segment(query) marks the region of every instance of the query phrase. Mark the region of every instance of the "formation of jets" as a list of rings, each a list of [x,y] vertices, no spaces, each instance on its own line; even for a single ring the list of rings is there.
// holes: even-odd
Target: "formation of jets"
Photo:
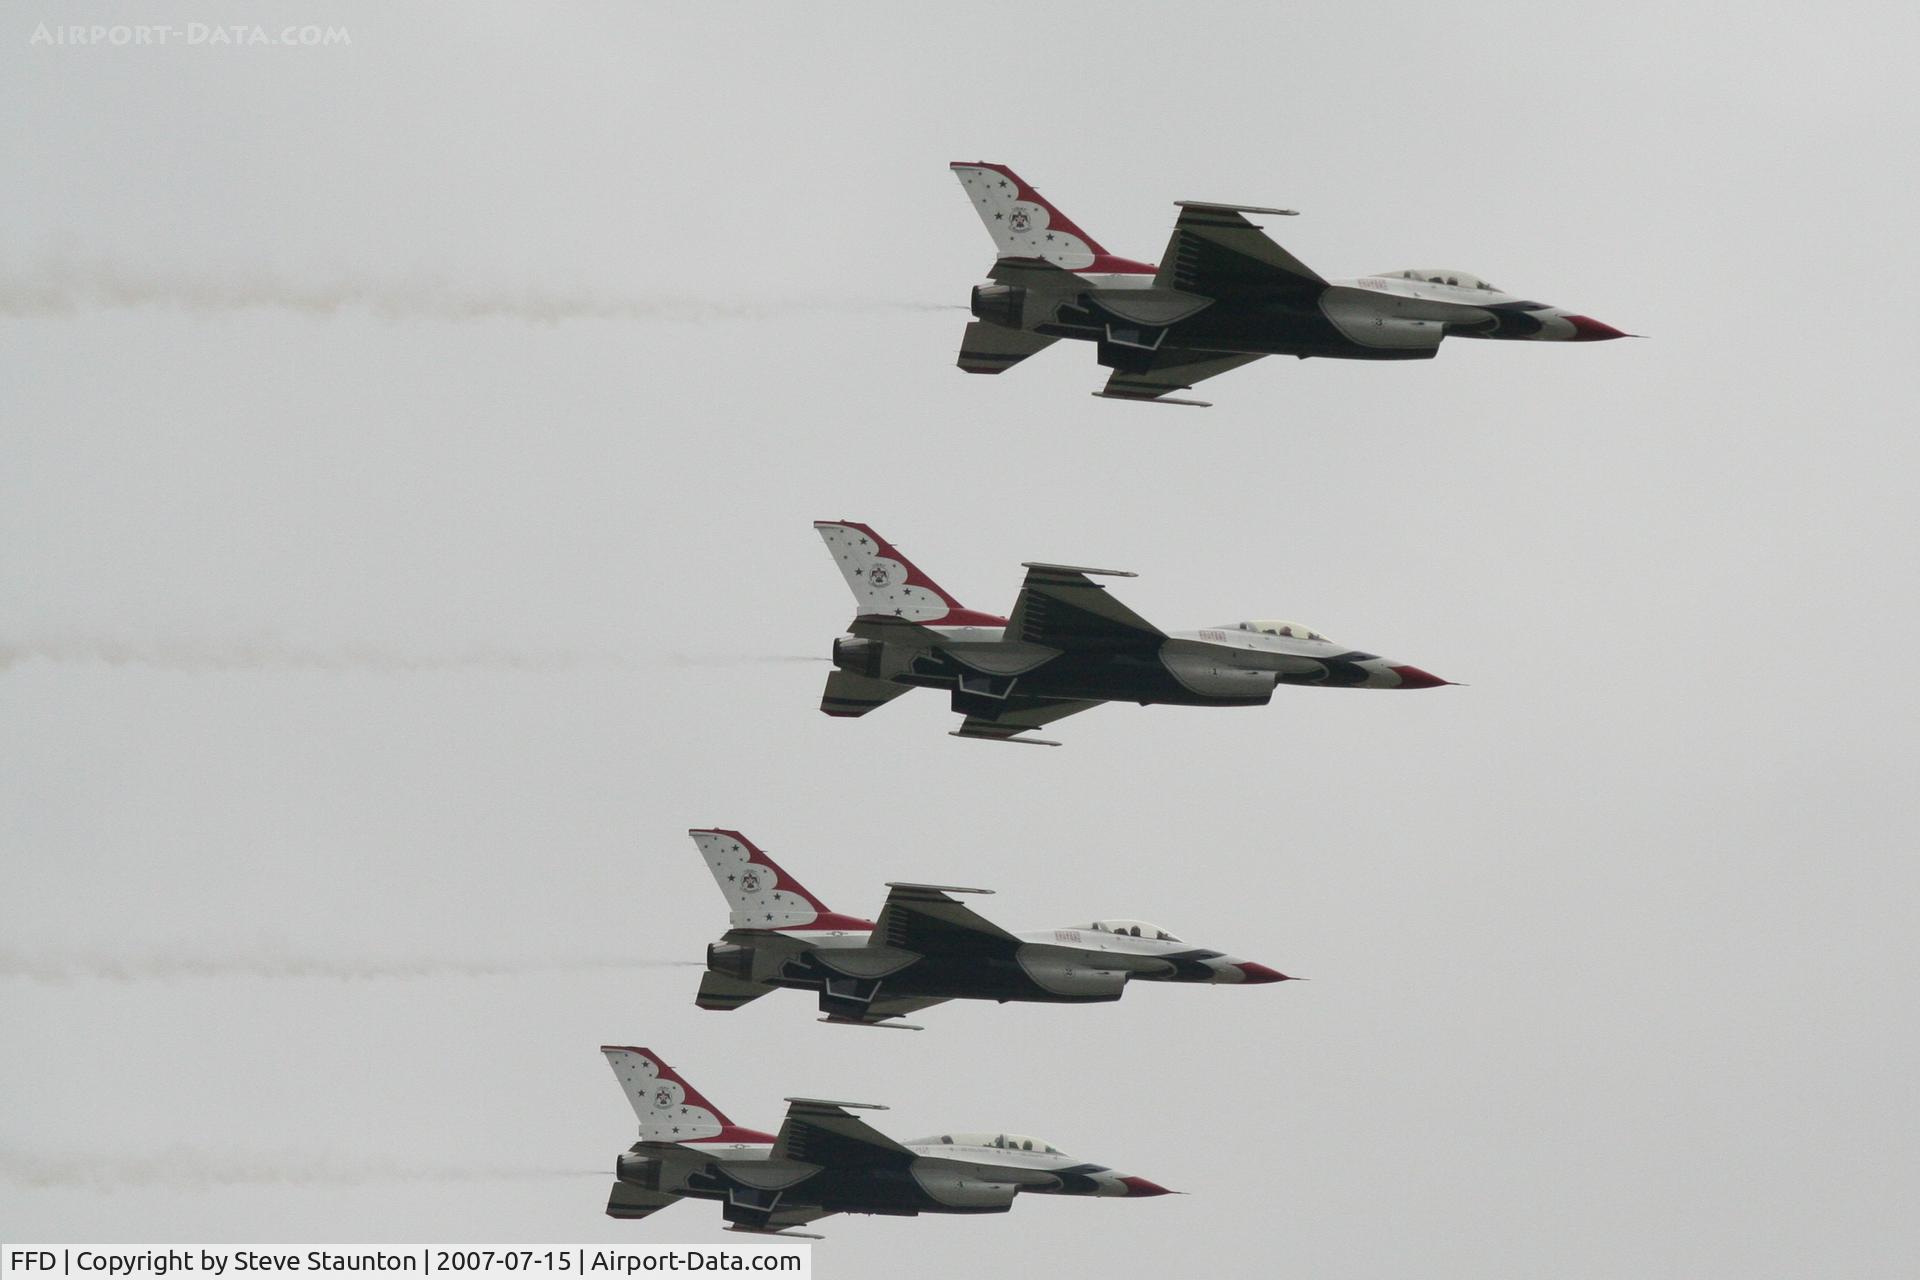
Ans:
[[[1171,242],[1158,266],[1114,256],[1002,164],[951,165],[996,244],[991,283],[976,287],[958,364],[971,373],[1000,373],[1062,338],[1092,341],[1110,375],[1100,396],[1192,405],[1169,394],[1269,354],[1382,360],[1432,358],[1444,337],[1590,342],[1629,335],[1583,315],[1508,293],[1471,274],[1450,270],[1404,270],[1338,281],[1320,277],[1246,218],[1293,211],[1182,200]],[[866,524],[838,519],[814,524],[856,600],[856,617],[834,645],[820,710],[834,717],[859,718],[917,687],[944,691],[962,721],[954,737],[1056,745],[1029,732],[1107,702],[1224,707],[1266,705],[1279,685],[1421,690],[1451,683],[1410,664],[1339,644],[1295,621],[1251,620],[1166,632],[1115,599],[1098,579],[1132,573],[1031,561],[1009,617],[968,609]],[[815,993],[822,1023],[920,1030],[903,1017],[952,999],[1060,1004],[1118,1001],[1132,981],[1249,986],[1289,980],[1277,969],[1189,943],[1144,920],[1108,918],[1050,930],[1012,933],[960,899],[991,890],[892,880],[876,920],[835,913],[738,830],[699,827],[689,832],[729,907],[728,929],[708,949],[695,1004],[729,1012],[782,988]],[[1140,1197],[1168,1194],[1158,1184],[1075,1158],[1030,1135],[964,1132],[897,1142],[854,1114],[873,1105],[793,1097],[777,1135],[739,1127],[649,1049],[602,1046],[639,1122],[638,1140],[618,1159],[607,1214],[640,1220],[684,1198],[720,1201],[729,1230],[781,1235],[831,1214],[1000,1213],[1026,1194]]]
[[[696,1004],[710,1010],[733,1010],[782,987],[817,992],[821,1021],[840,1024],[901,1026],[900,1017],[952,999],[1086,1004],[1119,1000],[1130,981],[1218,984],[1256,984],[1287,981],[1287,975],[1257,963],[1193,945],[1144,920],[1117,919],[1016,934],[990,921],[950,895],[991,893],[983,889],[892,881],[877,922],[833,913],[741,832],[713,827],[690,832],[730,909],[729,928],[720,941],[710,945]]]
[[[1063,338],[1095,342],[1099,364],[1112,371],[1098,396],[1206,407],[1206,403],[1168,395],[1268,355],[1374,360],[1431,359],[1446,336],[1523,341],[1596,341],[1631,336],[1582,314],[1506,292],[1474,274],[1451,269],[1404,269],[1347,279],[1326,279],[1269,237],[1245,215],[1294,216],[1294,210],[1183,200],[1171,238],[1158,266],[1113,255],[1003,164],[958,161],[951,165],[996,246],[989,284],[976,286],[957,364],[970,373],[999,374]]]
[[[1412,665],[1336,643],[1300,623],[1254,619],[1187,631],[1165,632],[1114,598],[1094,576],[1132,577],[1123,571],[1030,562],[1010,618],[966,609],[869,526],[848,520],[815,523],[855,598],[858,612],[847,634],[836,640],[820,710],[837,717],[860,717],[916,687],[949,691],[952,710],[965,718],[954,737],[1060,745],[1018,735],[1108,702],[1225,707],[1266,705],[1279,685],[1421,690],[1451,683]]]
[[[886,1109],[877,1105],[791,1097],[778,1135],[739,1127],[657,1055],[644,1047],[601,1047],[639,1122],[638,1140],[619,1159],[606,1213],[614,1218],[641,1219],[684,1198],[721,1201],[729,1231],[806,1236],[790,1229],[839,1212],[912,1217],[922,1213],[975,1214],[1007,1212],[1018,1194],[1139,1198],[1169,1194],[1166,1187],[1064,1154],[1041,1139],[1006,1133],[947,1133],[900,1143],[851,1112]]]

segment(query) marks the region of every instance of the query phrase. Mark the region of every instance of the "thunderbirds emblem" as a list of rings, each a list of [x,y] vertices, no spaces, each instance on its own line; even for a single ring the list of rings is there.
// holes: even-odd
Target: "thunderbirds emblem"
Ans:
[[[890,573],[885,567],[876,564],[869,570],[867,577],[870,585],[877,588],[886,587],[890,582]]]
[[[664,1086],[657,1090],[654,1099],[657,1106],[664,1108],[673,1105],[673,1096],[670,1090]]]
[[[759,881],[756,873],[749,871],[742,878],[740,882],[742,890],[749,892],[757,891]]]
[[[1015,232],[1024,232],[1029,229],[1030,221],[1028,213],[1022,210],[1016,210],[1009,219],[1009,228]]]

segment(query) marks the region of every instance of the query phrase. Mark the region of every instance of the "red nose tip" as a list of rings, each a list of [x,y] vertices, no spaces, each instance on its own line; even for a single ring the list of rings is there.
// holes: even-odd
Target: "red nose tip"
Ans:
[[[1607,340],[1628,337],[1629,335],[1611,326],[1582,315],[1571,315],[1566,318],[1576,331],[1573,341],[1592,341]]]
[[[1128,1188],[1127,1193],[1128,1197],[1146,1197],[1173,1194],[1170,1190],[1144,1178],[1126,1175],[1119,1180]]]
[[[1237,962],[1235,966],[1243,975],[1242,981],[1246,983],[1271,983],[1291,980],[1289,976],[1264,965],[1253,962]]]
[[[1411,666],[1397,666],[1390,668],[1402,681],[1399,687],[1413,689],[1439,687],[1453,683],[1437,677],[1419,668]]]

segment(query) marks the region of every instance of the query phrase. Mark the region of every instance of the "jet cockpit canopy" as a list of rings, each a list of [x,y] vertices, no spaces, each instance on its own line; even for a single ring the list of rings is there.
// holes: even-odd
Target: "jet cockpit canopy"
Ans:
[[[1162,941],[1173,942],[1182,941],[1177,936],[1148,922],[1129,919],[1107,919],[1093,922],[1089,927],[1090,931]]]
[[[1498,287],[1472,274],[1452,269],[1407,269],[1380,273],[1381,277],[1403,279],[1423,283],[1440,284],[1492,292],[1502,292]]]
[[[1057,1155],[1062,1154],[1052,1145],[1030,1135],[999,1133],[950,1133],[916,1140],[908,1145],[921,1146],[950,1145],[980,1147]]]
[[[1221,629],[1254,632],[1283,637],[1328,642],[1326,637],[1302,624],[1283,620],[1269,619],[1241,621]]]

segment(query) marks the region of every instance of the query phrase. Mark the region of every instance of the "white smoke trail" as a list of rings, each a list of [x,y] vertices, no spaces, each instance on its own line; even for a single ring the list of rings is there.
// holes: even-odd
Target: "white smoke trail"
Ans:
[[[21,979],[43,983],[83,981],[129,982],[234,978],[307,979],[345,981],[406,980],[441,977],[485,978],[592,971],[638,971],[668,968],[705,968],[701,961],[608,956],[537,958],[406,957],[385,959],[293,954],[275,950],[236,951],[219,953],[153,950],[132,955],[105,951],[30,952],[15,948],[0,949],[0,979]]]
[[[517,650],[506,648],[470,648],[448,653],[424,653],[357,645],[307,646],[267,640],[218,641],[166,639],[137,642],[100,638],[65,637],[23,641],[0,641],[0,671],[34,661],[121,666],[140,666],[183,671],[304,670],[323,671],[428,672],[474,669],[544,672],[599,668],[628,668],[640,665],[634,657],[614,652]]]
[[[392,1183],[440,1183],[541,1180],[578,1176],[607,1177],[611,1170],[495,1168],[428,1164],[314,1151],[306,1147],[274,1153],[219,1153],[175,1147],[151,1155],[117,1151],[84,1156],[58,1155],[0,1145],[0,1179],[31,1188],[92,1187],[108,1190],[133,1186],[175,1186],[193,1190],[242,1185],[312,1185],[353,1186]]]
[[[670,665],[682,667],[720,667],[762,665],[800,664],[830,662],[831,658],[818,655],[773,655],[672,653],[667,656],[667,661]]]
[[[166,639],[138,642],[101,638],[66,637],[23,641],[0,640],[0,672],[31,663],[139,667],[186,672],[303,671],[327,672],[428,673],[473,670],[539,673],[605,669],[639,669],[653,664],[677,667],[720,667],[828,662],[828,657],[814,655],[669,652],[652,660],[607,650],[564,651],[503,648],[470,648],[444,653],[411,652],[362,645],[310,646],[259,640],[214,641]]]
[[[959,304],[838,295],[804,298],[719,299],[706,296],[658,295],[639,297],[542,287],[492,288],[455,283],[438,276],[300,283],[262,271],[173,273],[143,270],[112,262],[51,259],[26,269],[0,265],[0,317],[50,317],[105,310],[166,309],[208,314],[253,310],[280,311],[322,317],[353,311],[390,319],[484,320],[509,319],[541,324],[586,320],[708,322],[816,312],[857,313],[952,310]]]

